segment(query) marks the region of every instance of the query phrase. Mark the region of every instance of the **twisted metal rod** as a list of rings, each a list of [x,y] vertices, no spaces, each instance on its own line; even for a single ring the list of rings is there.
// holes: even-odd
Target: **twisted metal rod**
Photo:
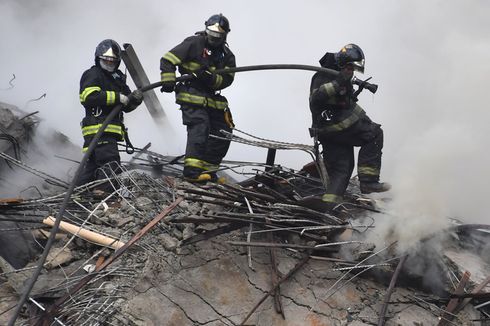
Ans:
[[[30,173],[40,177],[45,178],[52,181],[55,185],[66,188],[68,187],[68,183],[67,182],[55,177],[48,174],[37,169],[33,168],[3,152],[0,152],[0,157],[8,161]]]

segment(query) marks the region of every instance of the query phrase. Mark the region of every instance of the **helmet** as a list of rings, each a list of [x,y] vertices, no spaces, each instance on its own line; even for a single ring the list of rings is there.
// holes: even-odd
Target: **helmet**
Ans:
[[[100,64],[103,69],[111,72],[115,71],[119,66],[121,59],[121,49],[118,43],[111,39],[106,39],[99,43],[96,48],[95,53],[95,60],[96,64]]]
[[[348,64],[353,65],[354,70],[364,73],[365,59],[363,52],[361,48],[355,44],[347,44],[338,52],[334,54],[335,60],[337,65],[341,68]]]
[[[230,27],[229,22],[227,18],[221,14],[215,14],[210,17],[205,23],[205,31],[207,42],[212,46],[218,46],[223,44],[226,40],[227,33],[230,31]]]

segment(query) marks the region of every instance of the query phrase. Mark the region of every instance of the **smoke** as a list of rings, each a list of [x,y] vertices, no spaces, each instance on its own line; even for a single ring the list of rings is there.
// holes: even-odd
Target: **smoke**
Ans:
[[[381,85],[376,94],[362,93],[359,102],[373,120],[383,125],[385,136],[382,178],[393,184],[389,229],[394,229],[404,243],[447,226],[447,217],[458,217],[467,221],[485,221],[484,205],[489,171],[488,135],[486,131],[490,117],[485,98],[485,80],[490,73],[490,67],[486,62],[490,48],[488,37],[490,6],[489,2],[474,0],[449,3],[441,1],[378,1],[374,3],[352,0],[339,2],[318,0],[299,3],[295,1],[223,1],[203,2],[192,0],[171,3],[153,0],[132,3],[113,0],[99,1],[45,1],[41,2],[4,0],[0,2],[1,13],[0,88],[6,88],[13,72],[17,76],[14,89],[0,92],[0,100],[20,106],[46,92],[46,99],[37,103],[45,124],[64,133],[76,144],[83,143],[78,126],[84,113],[78,101],[79,80],[83,71],[92,65],[95,46],[103,39],[110,38],[133,45],[151,81],[159,80],[159,58],[184,38],[203,28],[203,23],[210,15],[221,12],[229,18],[232,26],[228,41],[239,66],[274,63],[290,63],[318,65],[318,59],[327,51],[336,51],[351,41],[361,46],[366,55],[366,77],[373,76],[372,82]],[[307,130],[311,122],[308,106],[308,92],[311,73],[296,70],[237,73],[234,85],[222,92],[228,98],[237,128],[265,138],[296,143],[311,144]],[[153,150],[170,155],[181,155],[185,149],[185,130],[172,94],[161,94],[156,90],[173,131],[155,124],[144,106],[125,117],[134,146],[142,147],[151,141]],[[226,159],[265,161],[266,150],[233,143]],[[298,169],[310,159],[305,153],[279,151],[275,162]]]
[[[9,164],[13,167],[10,171],[4,164],[4,169],[0,175],[0,194],[4,197],[38,198],[62,191],[67,188],[55,184],[57,183],[66,184],[71,181],[78,166],[77,161],[81,161],[81,151],[79,147],[71,143],[62,135],[55,131],[41,125],[36,128],[35,135],[31,142],[26,147],[22,147],[20,158],[26,170],[14,164]]]

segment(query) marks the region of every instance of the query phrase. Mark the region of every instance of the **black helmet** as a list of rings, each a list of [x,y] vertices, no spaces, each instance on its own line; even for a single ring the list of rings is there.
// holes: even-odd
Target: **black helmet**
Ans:
[[[347,44],[338,52],[334,54],[335,60],[337,65],[341,68],[348,64],[352,64],[354,69],[355,70],[364,73],[365,59],[363,52],[361,48],[355,44]]]
[[[205,30],[206,38],[208,42],[211,46],[218,46],[223,44],[226,40],[227,33],[230,32],[230,27],[229,22],[227,18],[221,14],[215,14],[210,17],[205,23]]]
[[[96,64],[98,64],[104,69],[108,71],[112,72],[118,68],[121,60],[121,49],[118,43],[111,39],[106,39],[99,43],[95,51],[95,60]]]

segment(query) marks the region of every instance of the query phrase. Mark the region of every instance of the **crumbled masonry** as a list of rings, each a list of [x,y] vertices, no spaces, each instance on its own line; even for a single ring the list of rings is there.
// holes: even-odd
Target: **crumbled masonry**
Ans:
[[[86,241],[70,233],[59,232],[44,269],[15,325],[33,325],[42,320],[54,325],[279,325],[379,325],[380,321],[385,325],[488,325],[490,305],[474,308],[489,301],[490,259],[488,255],[490,226],[457,224],[451,229],[441,231],[442,251],[435,250],[429,239],[422,242],[416,252],[408,252],[386,306],[384,317],[380,315],[393,274],[403,255],[396,251],[396,239],[379,248],[366,241],[366,234],[377,228],[373,213],[382,209],[382,201],[360,195],[358,180],[351,181],[345,203],[328,214],[304,205],[302,199],[323,193],[322,181],[307,172],[249,162],[224,162],[231,169],[254,165],[254,177],[238,183],[228,177],[228,184],[190,184],[179,177],[182,167],[181,158],[164,156],[147,150],[137,150],[130,162],[122,163],[123,174],[106,175],[116,191],[109,193],[93,193],[94,183],[76,188],[64,215],[64,221],[127,244],[157,216],[179,198],[183,200],[119,256],[61,304],[56,302],[115,255],[115,250]],[[3,252],[0,261],[0,325],[6,325],[50,231],[42,219],[56,214],[63,199],[66,180],[50,179],[50,174],[42,173],[38,196],[0,198],[0,239],[15,233],[19,246]],[[234,139],[249,144],[310,151],[311,147],[242,137]],[[455,297],[456,290],[467,270],[470,274],[462,293]],[[46,309],[56,307],[54,316],[45,316],[39,305]],[[24,258],[14,260],[11,255],[15,251]],[[450,299],[458,305],[450,308]]]

